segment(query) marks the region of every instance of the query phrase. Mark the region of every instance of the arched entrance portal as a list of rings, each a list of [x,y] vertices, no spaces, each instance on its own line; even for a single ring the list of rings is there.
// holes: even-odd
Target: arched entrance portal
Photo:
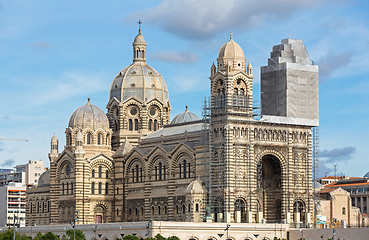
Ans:
[[[305,211],[306,209],[304,201],[298,200],[294,202],[294,222],[297,223],[303,222],[305,225]]]
[[[95,224],[101,223],[105,223],[107,222],[106,220],[107,214],[106,207],[104,205],[100,204],[99,204],[95,206],[94,211],[94,218]]]
[[[243,199],[240,198],[235,201],[235,210],[234,214],[235,218],[235,221],[245,223],[246,221],[246,211],[247,205],[244,199]],[[239,217],[240,217],[240,219],[236,219]]]
[[[258,185],[260,189],[260,194],[262,199],[262,203],[263,217],[266,221],[271,223],[281,221],[281,198],[282,194],[281,183],[281,176],[282,170],[279,161],[275,156],[271,155],[264,155],[258,165]]]

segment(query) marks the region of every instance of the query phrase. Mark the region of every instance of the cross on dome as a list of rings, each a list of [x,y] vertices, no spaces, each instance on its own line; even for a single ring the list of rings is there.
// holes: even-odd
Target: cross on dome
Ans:
[[[232,30],[229,34],[230,36],[230,40],[232,40],[233,35]]]
[[[137,23],[139,24],[139,33],[141,33],[141,27],[142,21],[140,19]]]

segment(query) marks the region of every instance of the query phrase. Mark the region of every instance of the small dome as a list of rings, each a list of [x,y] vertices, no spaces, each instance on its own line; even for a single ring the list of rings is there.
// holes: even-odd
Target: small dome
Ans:
[[[55,132],[51,140],[51,143],[58,143],[58,139],[55,134]]]
[[[39,178],[38,181],[38,187],[43,187],[41,186],[50,184],[50,170],[46,170],[48,171],[43,172]]]
[[[202,119],[195,114],[188,111],[188,107],[186,104],[186,110],[182,113],[181,113],[174,117],[172,121],[171,120],[171,124],[175,124],[184,123],[188,122],[201,120]]]
[[[88,103],[85,105],[80,107],[76,110],[74,112],[71,116],[69,122],[69,127],[71,128],[75,128],[79,127],[83,129],[88,128],[90,128],[94,130],[100,129],[100,128],[105,130],[109,129],[109,124],[108,119],[106,115],[99,107],[95,106],[90,103],[90,98],[88,98]]]
[[[229,41],[222,46],[219,52],[218,58],[220,59],[223,58],[245,58],[244,53],[241,47],[235,42],[233,40],[231,34],[231,37]]]
[[[146,45],[145,39],[141,33],[139,33],[135,38],[133,44],[144,44]]]
[[[364,178],[369,178],[369,172],[367,172],[364,176]]]
[[[195,180],[190,183],[185,191],[186,194],[194,194],[201,193],[199,194],[203,193],[203,188],[201,184],[198,180]]]

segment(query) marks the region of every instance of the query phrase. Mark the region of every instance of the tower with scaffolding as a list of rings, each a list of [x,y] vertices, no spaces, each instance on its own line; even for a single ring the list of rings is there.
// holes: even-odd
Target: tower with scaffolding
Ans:
[[[210,210],[212,219],[218,222],[273,222],[298,223],[302,222],[306,225],[312,223],[313,203],[312,178],[317,172],[318,134],[318,67],[310,64],[305,47],[301,40],[284,39],[281,45],[274,46],[267,66],[261,68],[261,84],[262,90],[261,103],[261,116],[254,116],[260,112],[253,102],[252,80],[253,82],[252,65],[246,62],[242,48],[232,40],[232,33],[230,39],[220,50],[216,65],[212,64],[210,77],[211,87],[211,98],[204,101],[203,113],[205,138],[208,143],[204,160],[207,164],[207,177],[203,177],[208,194],[207,205]]]

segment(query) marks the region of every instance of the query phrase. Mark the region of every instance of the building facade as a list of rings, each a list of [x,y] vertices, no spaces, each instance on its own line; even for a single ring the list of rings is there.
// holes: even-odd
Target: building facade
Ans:
[[[42,173],[47,170],[44,167],[43,161],[28,160],[30,161],[26,164],[16,165],[15,169],[0,169],[0,186],[2,186],[7,185],[7,184],[12,182],[25,184],[36,185],[38,184],[38,180]]]
[[[25,227],[26,207],[26,185],[20,183],[16,183],[12,182],[5,186],[0,186],[0,195],[4,199],[0,203],[0,226],[13,226],[14,222],[18,226]]]
[[[303,222],[307,224],[312,222],[313,203],[312,180],[312,127],[317,125],[317,114],[311,119],[287,116],[263,116],[259,121],[253,118],[253,77],[251,63],[247,63],[243,50],[232,38],[220,48],[216,65],[211,66],[210,81],[211,88],[210,99],[204,110],[206,115],[202,119],[187,110],[170,120],[170,106],[168,89],[161,75],[146,63],[146,42],[140,31],[133,43],[133,63],[118,73],[111,86],[107,114],[89,102],[76,110],[71,116],[66,132],[66,146],[62,152],[58,153],[58,140],[54,134],[51,142],[49,199],[50,225],[73,222],[75,211],[79,211],[79,224],[145,221],[150,219],[160,221],[261,223],[264,218],[266,222]],[[28,200],[27,216],[31,216],[28,222],[33,222],[38,215],[34,213],[33,206],[39,202],[43,193],[29,192],[35,196]],[[279,59],[279,63],[293,61],[297,58],[284,58],[272,52],[271,57]],[[298,64],[311,66],[305,50],[300,52],[305,59]],[[295,43],[291,40],[284,40],[287,48]],[[299,91],[307,90],[300,86]]]

